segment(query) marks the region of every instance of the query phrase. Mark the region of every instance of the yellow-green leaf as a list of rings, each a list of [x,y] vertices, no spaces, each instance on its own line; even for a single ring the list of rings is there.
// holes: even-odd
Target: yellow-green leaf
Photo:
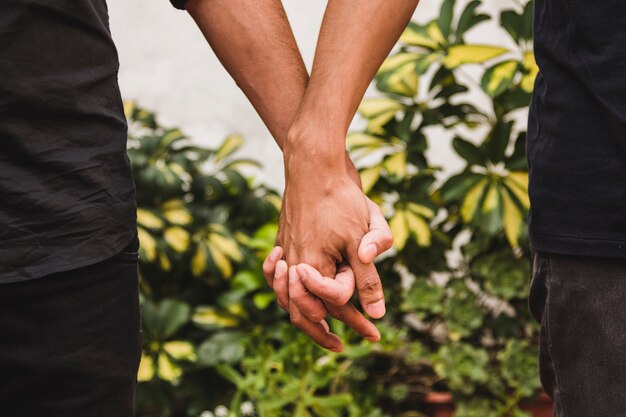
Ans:
[[[123,103],[125,118],[130,119],[136,108],[136,102],[129,100],[127,100],[123,102]]]
[[[178,360],[182,360],[191,362],[195,362],[197,358],[194,347],[191,343],[184,341],[169,341],[171,342],[166,342],[163,346],[164,351],[170,355],[173,359]]]
[[[396,112],[401,110],[405,107],[402,103],[390,98],[370,98],[363,101],[359,107],[358,112],[364,117],[369,119],[373,118],[382,114],[387,114],[391,113],[395,115]]]
[[[494,210],[498,207],[499,203],[498,188],[495,184],[491,184],[488,189],[483,203],[482,210],[483,213],[487,213]]]
[[[197,308],[192,318],[192,321],[200,325],[212,325],[220,327],[233,327],[238,326],[239,322],[236,318],[224,315],[217,312],[214,308],[206,306],[202,306]]]
[[[533,91],[535,80],[538,73],[539,69],[536,63],[534,54],[531,50],[525,53],[523,60],[523,65],[527,72],[523,77],[521,81],[521,88],[525,91],[529,93]]]
[[[419,78],[416,70],[417,66],[417,62],[413,62],[400,67],[383,75],[380,80],[379,86],[382,90],[387,92],[401,95],[407,97],[414,97],[417,93]]]
[[[524,208],[528,209],[530,206],[530,202],[528,194],[528,173],[524,172],[511,172],[504,181],[505,185],[507,185],[509,190],[512,191],[515,196],[523,206]]]
[[[164,238],[167,243],[171,247],[176,251],[180,253],[185,252],[188,248],[190,243],[190,239],[189,234],[186,230],[181,227],[176,226],[166,229],[164,234]]]
[[[154,376],[154,365],[153,361],[151,357],[142,353],[137,375],[137,380],[141,382],[151,380]]]
[[[138,207],[137,212],[137,222],[142,226],[146,228],[154,229],[158,230],[162,228],[164,224],[162,220],[152,212]]]
[[[158,375],[160,378],[173,384],[177,384],[179,380],[183,373],[182,369],[177,365],[171,361],[165,353],[161,353],[158,357]]]
[[[151,262],[155,260],[157,255],[156,248],[156,242],[152,235],[148,232],[142,227],[138,227],[138,235],[140,242],[140,248],[139,252],[145,260]]]
[[[509,191],[505,189],[502,193],[504,210],[503,223],[505,235],[511,247],[515,248],[519,246],[518,240],[523,223],[523,218],[522,213],[509,194]]]
[[[430,228],[428,224],[422,217],[418,216],[411,211],[407,211],[406,214],[407,223],[408,227],[415,237],[418,245],[422,247],[430,246],[431,242],[431,232]]]
[[[463,220],[468,224],[473,218],[479,203],[484,192],[485,187],[487,184],[487,180],[483,178],[470,189],[466,195],[461,206],[460,212]]]
[[[371,148],[375,148],[383,146],[387,144],[384,140],[375,136],[364,133],[358,132],[352,132],[347,135],[347,141],[346,139],[347,146],[351,149],[364,148],[362,147]]]
[[[215,265],[219,270],[224,277],[227,278],[231,277],[233,272],[233,268],[231,263],[227,257],[221,252],[219,248],[209,242],[208,248]]]
[[[243,255],[239,246],[235,240],[216,233],[214,233],[209,236],[209,240],[213,246],[220,248],[218,249],[230,258],[240,263],[243,259]]]
[[[185,225],[190,224],[193,219],[191,215],[187,209],[183,207],[167,209],[163,211],[164,216],[170,223],[180,225]]]
[[[244,142],[242,137],[238,135],[231,135],[227,137],[218,150],[215,156],[215,161],[220,161],[230,155],[238,149]]]
[[[198,246],[194,255],[191,261],[191,266],[192,274],[196,277],[200,276],[207,268],[207,262],[208,260],[207,255],[207,251],[205,243],[201,242]]]
[[[437,49],[439,45],[433,40],[425,27],[421,26],[411,23],[405,30],[401,36],[399,41],[410,45],[423,47],[433,49]]]
[[[444,65],[448,68],[452,69],[467,63],[482,63],[508,52],[508,50],[503,48],[484,45],[454,45],[449,48],[446,56],[444,59]]]
[[[481,85],[484,91],[494,98],[508,89],[512,83],[514,77],[517,72],[518,65],[519,65],[517,61],[510,60],[498,64],[486,71],[481,81]]]
[[[395,55],[389,57],[384,61],[379,70],[379,73],[383,73],[394,70],[400,67],[410,63],[414,63],[418,60],[424,57],[424,54],[418,53],[401,52]]]
[[[407,223],[406,214],[403,210],[398,210],[392,218],[389,223],[390,228],[394,237],[394,247],[398,250],[403,249],[406,244],[409,235],[409,231]]]
[[[394,176],[399,177],[404,177],[406,174],[407,161],[406,160],[406,152],[401,151],[392,155],[385,160],[383,164],[388,173]]]
[[[420,216],[427,218],[432,218],[435,214],[435,212],[430,208],[426,206],[418,204],[411,202],[409,202],[407,206],[412,212]]]
[[[381,168],[380,164],[375,166],[367,169],[362,170],[360,173],[361,180],[362,182],[362,186],[364,193],[368,193],[373,187],[379,179],[381,174]]]
[[[440,28],[437,22],[433,21],[426,27],[426,31],[429,37],[435,42],[439,45],[444,45],[448,42],[447,41]]]
[[[159,263],[163,271],[170,271],[171,269],[171,262],[169,258],[166,253],[162,252],[160,252],[158,257],[159,259]]]

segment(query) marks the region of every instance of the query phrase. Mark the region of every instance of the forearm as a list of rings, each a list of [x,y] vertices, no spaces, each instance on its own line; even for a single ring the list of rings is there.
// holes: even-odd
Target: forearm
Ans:
[[[309,78],[286,15],[280,0],[189,0],[186,7],[189,13],[194,19],[219,59],[255,108],[279,146],[283,147],[289,129],[301,104]]]
[[[286,15],[280,0],[231,0],[227,1],[209,0],[189,0],[186,7],[216,54],[224,66],[253,105],[281,149],[286,141],[286,137],[303,99],[309,78]],[[346,152],[345,160],[348,171],[355,182],[360,185],[360,178],[352,162]]]
[[[290,151],[297,149],[302,152],[324,155],[335,159],[324,161],[330,164],[336,160],[336,156],[345,149],[345,134],[370,82],[408,23],[419,0],[329,0],[321,29],[310,80],[301,106],[289,137],[299,142],[294,148],[287,144]],[[307,149],[303,150],[302,137],[315,139],[306,140]]]

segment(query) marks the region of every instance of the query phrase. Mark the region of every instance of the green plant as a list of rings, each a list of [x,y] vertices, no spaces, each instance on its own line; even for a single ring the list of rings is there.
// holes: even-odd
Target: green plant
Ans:
[[[154,114],[128,102],[129,152],[137,188],[144,337],[144,352],[139,374],[138,416],[162,417],[257,415],[263,417],[338,417],[421,416],[424,395],[433,390],[453,392],[458,417],[525,416],[517,404],[538,394],[536,327],[525,304],[530,260],[525,220],[528,208],[523,111],[527,107],[537,71],[531,48],[531,4],[500,13],[501,35],[511,37],[516,48],[465,42],[468,32],[492,17],[480,12],[480,1],[457,2],[442,0],[439,18],[425,24],[411,23],[375,79],[380,97],[365,100],[358,111],[368,121],[365,131],[349,133],[348,145],[360,168],[364,186],[370,197],[383,206],[395,235],[394,250],[378,262],[388,302],[388,314],[379,324],[383,340],[378,344],[365,343],[339,322],[330,325],[346,342],[345,352],[337,354],[320,350],[290,324],[286,313],[279,309],[261,273],[261,263],[273,245],[280,202],[278,194],[242,175],[239,167],[257,163],[233,157],[243,139],[231,135],[216,150],[194,146],[179,130],[160,127]],[[429,149],[442,135],[452,137],[451,147],[465,164],[459,172],[449,173],[430,163]]]
[[[469,44],[465,42],[465,33],[490,17],[477,12],[480,1],[468,1],[459,15],[455,16],[455,0],[443,0],[439,18],[423,25],[411,23],[401,38],[398,51],[383,64],[375,82],[382,97],[364,100],[359,113],[368,120],[367,131],[350,134],[348,142],[356,157],[367,156],[367,165],[360,164],[363,181],[371,197],[385,206],[396,238],[394,255],[381,263],[382,274],[387,278],[387,293],[401,294],[400,309],[390,314],[395,322],[417,322],[408,337],[430,347],[432,367],[441,378],[432,388],[451,390],[459,404],[458,415],[502,415],[520,412],[517,403],[536,394],[539,389],[537,363],[536,326],[528,314],[525,300],[528,282],[530,260],[525,220],[529,205],[525,153],[525,127],[515,114],[528,106],[537,69],[531,48],[532,30],[532,3],[517,10],[503,10],[500,20],[504,33],[512,37],[518,48],[513,50],[490,44]],[[437,139],[432,132],[432,126],[443,127],[452,138],[452,147],[465,163],[464,170],[451,176],[430,165],[427,155],[429,143]],[[485,109],[469,99],[482,92],[492,105]],[[456,252],[461,254],[460,262],[450,260]],[[480,67],[482,76],[472,78]],[[394,271],[403,270],[404,280]],[[380,157],[372,163],[372,153]]]

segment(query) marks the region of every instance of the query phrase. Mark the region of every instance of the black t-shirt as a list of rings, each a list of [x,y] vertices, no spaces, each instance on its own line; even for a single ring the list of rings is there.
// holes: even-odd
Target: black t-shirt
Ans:
[[[528,153],[530,168],[529,190],[531,199],[530,233],[533,247],[538,251],[572,255],[626,258],[626,3],[620,0],[535,0],[535,52],[540,71],[535,87],[529,120]]]
[[[77,268],[111,257],[128,245],[135,235],[135,193],[126,152],[126,123],[117,82],[118,62],[117,53],[110,34],[105,0],[1,0],[0,5],[0,282],[12,282],[35,278],[56,272]]]

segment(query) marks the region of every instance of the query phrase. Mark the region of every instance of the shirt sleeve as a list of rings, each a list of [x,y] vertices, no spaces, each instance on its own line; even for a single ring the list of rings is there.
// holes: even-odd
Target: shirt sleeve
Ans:
[[[170,0],[173,6],[177,8],[178,9],[184,10],[185,8],[185,4],[187,0]]]

